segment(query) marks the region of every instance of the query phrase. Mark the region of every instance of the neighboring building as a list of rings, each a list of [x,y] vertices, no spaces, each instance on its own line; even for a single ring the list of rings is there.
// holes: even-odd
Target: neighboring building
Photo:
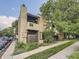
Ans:
[[[44,29],[44,25],[43,27],[44,23],[43,24],[44,21],[42,17],[33,15],[27,12],[27,9],[25,5],[23,4],[21,7],[20,14],[18,22],[18,41],[21,42],[25,43],[32,42],[36,42],[43,43],[42,37],[42,33]]]

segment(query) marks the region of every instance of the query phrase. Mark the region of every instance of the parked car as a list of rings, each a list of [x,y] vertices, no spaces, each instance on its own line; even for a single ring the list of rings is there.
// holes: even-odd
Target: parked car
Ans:
[[[1,39],[0,40],[0,50],[4,48],[8,43],[9,41]]]

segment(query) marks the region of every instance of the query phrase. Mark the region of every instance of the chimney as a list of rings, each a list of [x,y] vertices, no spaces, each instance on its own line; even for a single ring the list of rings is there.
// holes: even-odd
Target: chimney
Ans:
[[[22,3],[20,10],[20,14],[18,22],[18,41],[23,43],[27,43],[27,9],[25,5],[23,4]]]

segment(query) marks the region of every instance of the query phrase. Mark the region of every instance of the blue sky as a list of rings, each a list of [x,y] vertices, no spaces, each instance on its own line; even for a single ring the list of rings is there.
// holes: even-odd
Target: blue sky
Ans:
[[[29,12],[36,15],[37,14],[39,13],[39,9],[42,4],[48,0],[0,0],[0,16],[7,16],[18,17],[19,15],[20,6],[21,4],[25,4],[27,6],[28,10],[28,12]]]
[[[4,29],[5,28],[10,27],[13,21],[14,22],[19,16],[20,7],[23,3],[24,4],[27,6],[28,12],[29,12],[35,15],[39,13],[40,12],[39,9],[44,2],[47,2],[47,0],[0,0],[0,30]]]

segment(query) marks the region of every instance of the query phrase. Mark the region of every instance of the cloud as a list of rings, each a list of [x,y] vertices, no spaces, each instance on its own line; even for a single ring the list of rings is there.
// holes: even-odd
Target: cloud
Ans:
[[[0,30],[8,27],[11,27],[12,22],[13,22],[18,18],[14,17],[8,16],[10,17],[4,16],[0,16]]]
[[[13,10],[15,10],[15,8],[10,8]]]

